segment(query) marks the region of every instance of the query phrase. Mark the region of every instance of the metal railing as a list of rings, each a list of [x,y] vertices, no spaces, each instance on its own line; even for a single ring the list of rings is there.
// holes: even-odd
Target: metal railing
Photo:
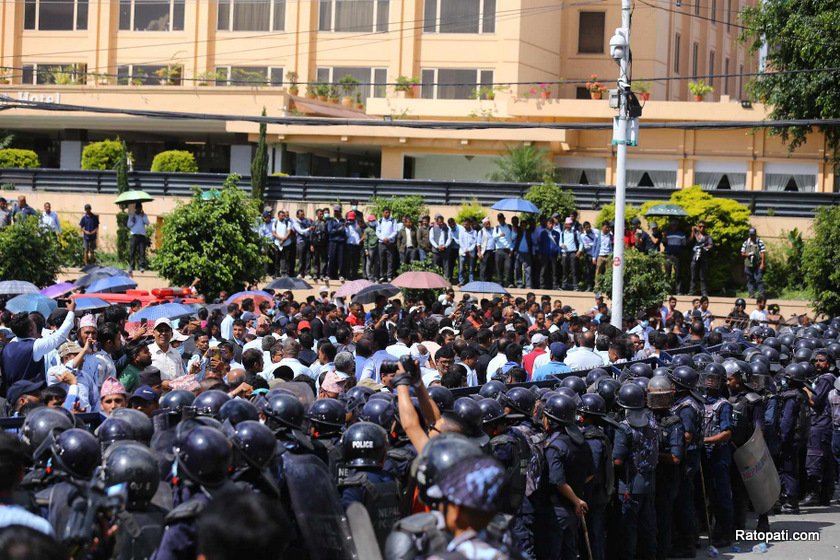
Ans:
[[[531,183],[505,183],[499,182],[341,178],[301,176],[281,177],[271,176],[268,180],[266,200],[294,200],[322,202],[358,200],[364,201],[374,197],[385,197],[418,194],[423,196],[427,204],[436,205],[458,204],[475,199],[482,205],[490,205],[502,198],[523,196]],[[116,176],[114,171],[80,171],[49,169],[0,169],[0,185],[14,185],[18,188],[54,192],[93,193],[116,194]],[[840,193],[818,193],[716,190],[711,192],[716,196],[732,199],[749,206],[753,214],[762,216],[813,217],[817,207],[840,204]],[[227,174],[197,173],[160,173],[140,171],[129,173],[130,188],[143,190],[153,196],[190,196],[194,187],[205,189],[222,187]],[[574,193],[578,207],[582,209],[597,209],[614,199],[614,187],[600,186],[563,184]],[[636,205],[653,200],[667,200],[675,189],[635,187],[627,189],[627,202]],[[250,177],[243,177],[239,187],[250,192]]]

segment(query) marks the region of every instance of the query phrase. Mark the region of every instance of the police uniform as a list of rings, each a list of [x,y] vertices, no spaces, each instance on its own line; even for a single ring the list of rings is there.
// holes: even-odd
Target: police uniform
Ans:
[[[183,500],[165,516],[165,528],[159,545],[151,560],[193,560],[197,554],[197,528],[196,524],[198,516],[210,502],[210,497],[197,488],[175,493],[177,497],[175,501]]]
[[[807,445],[805,467],[808,480],[809,492],[813,495],[813,499],[808,501],[808,505],[827,505],[833,495],[834,487],[834,468],[831,451],[832,429],[832,421],[831,408],[828,398],[829,393],[833,390],[836,379],[835,375],[829,371],[820,375],[811,385],[812,392],[811,399],[813,412],[810,419],[810,428]]]
[[[700,453],[702,448],[704,407],[691,393],[686,393],[671,406],[670,413],[677,416],[681,421],[683,432],[690,434],[690,438],[685,445],[685,458],[683,462],[683,468],[677,500],[680,505],[679,510],[673,519],[676,532],[672,539],[672,548],[690,552],[687,556],[693,556],[695,542],[698,532],[695,511],[695,490],[697,477],[700,469]]]
[[[545,436],[530,419],[526,418],[516,423],[512,428],[520,433],[529,445],[530,451],[528,473],[527,472],[525,495],[519,508],[512,521],[511,530],[514,544],[522,556],[527,559],[535,557],[534,539],[535,505],[535,498],[534,494],[538,489],[545,462],[543,447]]]
[[[658,426],[652,413],[644,411],[646,416],[644,426],[639,428],[631,426],[627,419],[622,419],[616,432],[613,450],[613,460],[623,460],[619,478],[618,492],[621,510],[621,525],[620,529],[621,549],[620,554],[621,558],[632,559],[637,557],[637,544],[642,558],[653,558],[656,553],[656,515],[654,510],[655,488],[655,471],[658,460]]]
[[[756,393],[745,390],[730,396],[729,401],[732,405],[733,411],[733,428],[731,441],[735,449],[739,448],[747,443],[756,429],[762,430],[764,413],[762,398]],[[735,529],[745,529],[747,505],[749,500],[743,480],[733,460],[730,470],[730,475],[733,499],[733,516]]]
[[[163,534],[167,510],[153,504],[141,508],[127,510],[118,516],[118,521],[120,528],[116,535],[114,554],[115,560],[145,560],[151,557],[160,542]]]
[[[732,460],[732,453],[730,444],[727,442],[715,444],[705,444],[702,459],[702,472],[704,479],[705,487],[715,520],[713,542],[728,543],[732,540],[733,518],[732,491],[729,473]],[[725,399],[718,396],[707,396],[704,405],[704,437],[710,437],[732,429],[732,405]]]
[[[671,528],[674,503],[678,496],[681,485],[682,474],[684,470],[685,442],[683,423],[679,417],[668,412],[657,418],[659,433],[659,448],[660,460],[656,469],[655,502],[657,525],[657,559],[664,560],[667,556],[671,546]],[[671,462],[671,457],[675,457],[680,462],[676,464]]]
[[[789,388],[780,394],[781,407],[779,424],[780,428],[780,448],[778,469],[783,495],[792,511],[798,512],[798,503],[800,495],[799,475],[800,465],[800,453],[808,438],[809,423],[808,416],[808,399],[804,391],[800,388]]]
[[[606,523],[606,508],[614,492],[614,470],[612,460],[612,444],[602,427],[592,424],[588,424],[583,427],[584,438],[592,454],[594,470],[594,477],[588,485],[586,499],[589,509],[587,516],[587,526],[592,554],[592,560],[601,560],[605,559]]]
[[[358,502],[365,506],[371,518],[371,522],[380,547],[384,546],[387,538],[393,526],[400,518],[400,495],[399,484],[390,474],[379,468],[372,468],[363,470],[351,469],[339,483],[339,491],[341,495],[341,502],[345,510],[354,502]]]

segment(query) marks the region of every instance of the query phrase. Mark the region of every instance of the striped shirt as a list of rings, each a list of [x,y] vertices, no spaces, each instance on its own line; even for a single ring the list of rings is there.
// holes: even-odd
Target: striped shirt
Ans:
[[[760,253],[764,253],[766,249],[765,243],[760,238],[753,242],[749,239],[748,239],[742,244],[741,249],[741,253],[749,253],[751,250],[751,246],[757,245]]]

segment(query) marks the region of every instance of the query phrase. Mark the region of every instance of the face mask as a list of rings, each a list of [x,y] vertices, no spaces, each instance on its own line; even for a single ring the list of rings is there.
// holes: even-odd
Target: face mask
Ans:
[[[185,350],[185,348],[182,343],[182,345],[176,348],[176,350],[179,355],[183,355]]]
[[[646,320],[642,322],[641,325],[643,328],[647,328],[649,325],[649,321]]]

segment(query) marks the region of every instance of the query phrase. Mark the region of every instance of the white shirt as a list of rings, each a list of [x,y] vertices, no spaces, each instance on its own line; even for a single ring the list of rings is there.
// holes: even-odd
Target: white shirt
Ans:
[[[410,228],[404,228],[405,232],[406,248],[413,248],[415,244],[413,239],[412,236],[412,229]]]
[[[385,219],[384,217],[379,220],[376,228],[377,236],[381,244],[387,238],[390,243],[394,241],[399,230],[399,225],[393,217]]]
[[[274,244],[281,249],[290,245],[292,241],[291,236],[289,235],[291,228],[288,220],[279,221],[275,219],[272,223],[272,230],[274,234],[284,239],[282,241],[276,237],[274,239]]]
[[[486,372],[487,378],[489,380],[495,375],[497,370],[507,363],[507,359],[504,353],[499,353],[493,358],[492,358],[488,364]]]
[[[755,321],[761,323],[766,323],[767,321],[768,314],[766,310],[760,310],[756,309],[751,312],[750,317],[750,321]]]
[[[226,340],[230,340],[233,338],[232,329],[234,320],[232,316],[228,314],[221,322],[220,327],[220,332],[222,339]]]
[[[61,233],[61,228],[60,224],[59,219],[56,213],[51,211],[48,215],[46,212],[41,214],[40,220],[40,224],[48,228],[52,231],[57,233]]]
[[[570,369],[575,370],[587,369],[605,365],[603,359],[591,349],[584,347],[578,347],[569,350],[564,362]]]
[[[51,351],[56,349],[65,342],[67,337],[74,326],[75,314],[70,311],[66,316],[61,326],[55,332],[48,336],[40,338],[34,340],[32,351],[33,354],[32,359],[36,362],[42,359]],[[20,338],[14,337],[9,343],[19,342],[25,340],[29,340],[29,338]]]
[[[434,249],[441,246],[448,247],[452,244],[452,232],[447,226],[439,227],[436,226],[430,229],[430,242]]]
[[[459,239],[459,246],[460,244],[459,254],[466,255],[474,251],[477,244],[477,239],[476,232],[472,230],[467,231],[466,228],[460,228]]]
[[[144,213],[140,215],[132,214],[128,217],[127,225],[132,235],[146,235],[146,228],[149,224],[149,220],[146,214]]]
[[[533,363],[532,372],[536,372],[539,367],[549,363],[551,360],[550,352],[547,351],[543,354],[541,354],[535,358]]]
[[[396,343],[387,347],[385,351],[389,354],[396,357],[398,359],[402,356],[410,354],[410,348],[404,343],[398,340]]]
[[[477,235],[479,240],[478,245],[481,247],[482,251],[495,251],[496,243],[492,228],[482,228]]]
[[[152,356],[152,365],[160,370],[162,380],[171,380],[185,375],[184,365],[180,354],[171,345],[165,353],[156,343],[152,343],[148,347]]]
[[[284,358],[278,362],[272,370],[282,366],[288,366],[293,372],[295,376],[302,374],[306,375],[314,379],[317,379],[311,370],[300,362],[297,358]]]

